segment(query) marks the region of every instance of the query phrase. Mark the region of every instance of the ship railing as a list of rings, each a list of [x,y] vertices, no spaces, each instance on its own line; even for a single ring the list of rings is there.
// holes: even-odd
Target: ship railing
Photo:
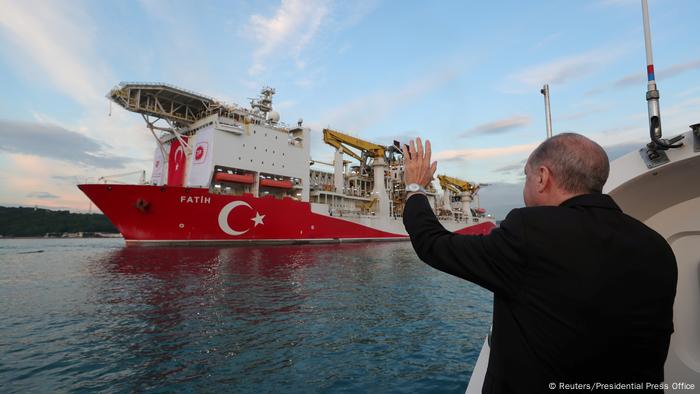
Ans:
[[[211,97],[203,94],[168,83],[150,82],[126,81],[119,82],[119,86],[134,85],[150,86],[152,87],[163,86],[182,91],[189,94],[213,101],[219,101]]]
[[[359,218],[369,218],[376,217],[376,215],[371,213],[363,213],[358,210],[350,210],[332,209],[330,212],[332,216],[336,217]]]

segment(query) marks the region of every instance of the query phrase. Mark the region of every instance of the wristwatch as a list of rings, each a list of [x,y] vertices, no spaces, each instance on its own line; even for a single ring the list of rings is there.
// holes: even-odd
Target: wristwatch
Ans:
[[[427,193],[427,192],[423,187],[418,184],[414,183],[410,184],[409,183],[406,187],[406,192],[409,193],[421,192],[422,193]]]

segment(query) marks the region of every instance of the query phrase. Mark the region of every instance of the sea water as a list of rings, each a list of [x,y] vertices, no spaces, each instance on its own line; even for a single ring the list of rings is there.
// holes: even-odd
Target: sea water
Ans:
[[[334,392],[464,392],[491,320],[492,294],[470,283],[432,269],[417,258],[409,242],[257,247],[125,247],[122,239],[0,239],[0,392],[105,391],[283,393]]]

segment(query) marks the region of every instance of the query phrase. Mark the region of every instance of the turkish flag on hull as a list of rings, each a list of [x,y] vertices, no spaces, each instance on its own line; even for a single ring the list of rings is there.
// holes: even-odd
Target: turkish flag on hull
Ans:
[[[186,156],[184,148],[178,139],[173,139],[171,142],[168,161],[168,179],[167,184],[171,186],[183,186],[184,182],[186,165]],[[188,137],[182,137],[183,141],[187,142]]]

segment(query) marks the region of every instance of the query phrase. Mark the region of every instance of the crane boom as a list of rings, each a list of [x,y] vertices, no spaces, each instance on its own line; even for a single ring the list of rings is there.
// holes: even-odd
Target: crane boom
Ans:
[[[325,143],[341,150],[343,153],[347,154],[361,162],[363,161],[363,158],[348,147],[351,147],[360,150],[368,156],[373,158],[384,157],[387,149],[386,147],[357,138],[332,129],[324,128],[323,131],[323,139]]]
[[[444,175],[438,175],[438,177],[440,184],[443,189],[448,189],[456,193],[464,192],[468,192],[475,193],[479,189],[479,185],[462,180],[457,178]]]

